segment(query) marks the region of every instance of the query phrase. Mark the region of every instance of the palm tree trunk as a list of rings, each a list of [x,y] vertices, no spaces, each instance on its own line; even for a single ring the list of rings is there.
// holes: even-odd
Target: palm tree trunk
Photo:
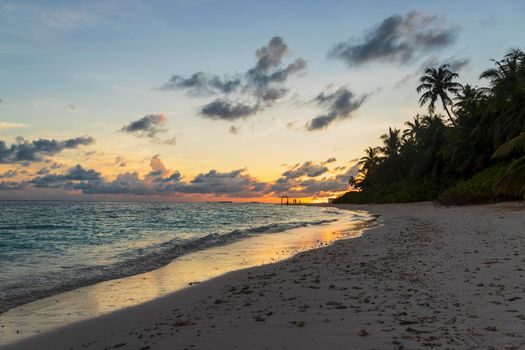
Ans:
[[[442,98],[442,103],[445,110],[453,126],[456,126],[456,124],[449,111],[443,99]]]

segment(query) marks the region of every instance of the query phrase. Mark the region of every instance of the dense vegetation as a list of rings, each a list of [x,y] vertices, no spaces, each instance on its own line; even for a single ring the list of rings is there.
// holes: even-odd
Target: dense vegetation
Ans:
[[[360,162],[361,170],[359,175],[348,180],[353,190],[336,199],[335,203],[369,203],[408,202],[437,199],[444,204],[464,204],[523,198],[525,194],[525,53],[520,50],[512,50],[502,60],[494,61],[494,67],[483,72],[479,78],[488,82],[487,88],[459,84],[458,75],[450,70],[448,64],[437,68],[428,68],[420,79],[420,85],[416,88],[421,95],[419,102],[423,106],[428,105],[428,115],[417,115],[412,120],[405,123],[406,129],[389,128],[388,132],[381,137],[381,146],[368,148]],[[435,115],[436,103],[445,109],[446,116]]]

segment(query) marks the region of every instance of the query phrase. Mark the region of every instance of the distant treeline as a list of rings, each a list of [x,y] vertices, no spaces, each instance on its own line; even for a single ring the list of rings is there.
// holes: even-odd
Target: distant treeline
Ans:
[[[523,199],[525,194],[525,53],[521,50],[513,49],[501,60],[494,60],[494,67],[483,72],[479,78],[488,81],[488,87],[478,87],[457,83],[458,75],[450,70],[448,64],[435,68],[428,68],[420,79],[417,91],[422,94],[419,101],[421,106],[428,105],[428,115],[417,115],[412,120],[405,123],[406,129],[389,128],[388,132],[381,136],[382,145],[366,149],[366,156],[360,159],[361,170],[358,176],[349,178],[349,183],[353,190],[336,199],[335,203],[372,203],[411,202],[427,200],[437,200],[444,204],[460,204],[483,203],[494,201]],[[446,116],[435,115],[436,103],[445,109]]]

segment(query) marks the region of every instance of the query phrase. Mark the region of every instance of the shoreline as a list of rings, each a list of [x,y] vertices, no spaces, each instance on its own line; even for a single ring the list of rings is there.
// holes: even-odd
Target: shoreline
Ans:
[[[76,348],[163,349],[286,348],[290,349],[347,348],[366,349],[457,348],[462,349],[493,348],[518,349],[525,346],[525,279],[522,267],[525,262],[524,205],[515,203],[447,208],[436,207],[429,203],[399,205],[339,205],[335,208],[366,211],[381,216],[381,226],[367,230],[359,238],[336,241],[329,246],[306,251],[280,262],[235,271],[140,305],[72,325],[6,346],[1,349],[63,349]]]
[[[323,220],[311,222],[295,222],[273,227],[270,225],[255,227],[251,229],[237,229],[221,236],[208,235],[189,242],[171,247],[167,250],[151,252],[146,255],[114,263],[110,266],[96,267],[87,267],[91,269],[97,269],[102,272],[77,280],[66,281],[53,287],[46,286],[32,290],[28,293],[20,295],[14,294],[4,299],[0,305],[0,315],[18,307],[43,299],[82,288],[109,281],[119,280],[150,272],[161,268],[180,258],[189,254],[237,242],[243,239],[249,238],[252,233],[269,233],[273,234],[305,227],[333,223],[335,220]],[[50,277],[45,275],[40,278],[46,279]]]
[[[281,231],[265,231],[239,238],[237,235],[223,244],[217,244],[184,254],[158,268],[147,268],[146,272],[95,283],[54,294],[14,307],[0,315],[0,347],[14,341],[21,340],[59,328],[139,305],[186,288],[199,282],[206,281],[229,272],[282,260],[302,251],[328,244],[338,239],[354,237],[362,231],[361,224],[368,225],[371,219],[357,210],[347,215],[343,210],[338,221],[317,222],[309,225],[297,225]]]

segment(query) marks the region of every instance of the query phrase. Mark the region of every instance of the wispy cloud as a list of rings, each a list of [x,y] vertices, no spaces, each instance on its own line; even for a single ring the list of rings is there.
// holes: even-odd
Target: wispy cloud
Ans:
[[[25,128],[29,126],[29,125],[23,123],[9,122],[0,122],[0,130],[3,129],[12,129]]]
[[[455,42],[459,31],[458,27],[447,24],[444,18],[415,11],[413,11],[403,16],[394,15],[385,19],[374,28],[368,31],[365,36],[360,39],[351,38],[346,41],[337,43],[329,52],[329,56],[343,61],[350,67],[357,66],[376,61],[400,63],[409,63],[418,55],[449,46]]]

